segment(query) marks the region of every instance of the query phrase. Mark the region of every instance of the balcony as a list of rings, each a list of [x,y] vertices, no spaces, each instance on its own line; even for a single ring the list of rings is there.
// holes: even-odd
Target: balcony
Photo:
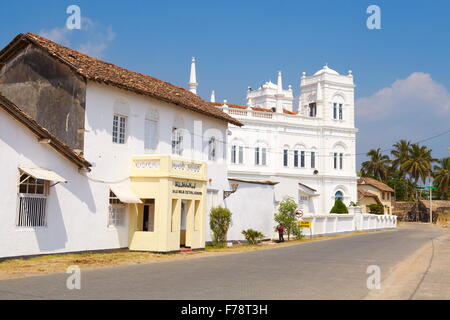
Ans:
[[[285,123],[291,123],[296,125],[300,124],[309,125],[318,125],[322,119],[321,117],[311,117],[299,114],[295,115],[253,110],[251,108],[243,109],[234,108],[228,107],[222,107],[223,112],[227,113],[237,119],[244,122],[248,120],[271,121],[269,122],[277,121]]]
[[[135,156],[132,158],[131,173],[131,177],[164,177],[186,179],[202,181],[207,181],[207,166],[204,162],[165,155],[146,155],[144,156]]]

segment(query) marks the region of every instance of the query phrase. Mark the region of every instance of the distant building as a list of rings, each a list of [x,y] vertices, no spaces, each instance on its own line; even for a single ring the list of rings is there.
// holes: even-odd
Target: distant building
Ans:
[[[207,233],[206,214],[209,194],[214,195],[216,205],[222,205],[224,192],[230,190],[225,159],[228,123],[239,126],[240,122],[186,90],[155,78],[121,68],[62,46],[32,33],[19,35],[0,52],[0,166],[2,205],[0,220],[0,257],[121,248],[161,252],[179,251],[181,246],[197,249],[204,248]],[[192,80],[190,88],[195,89],[196,83]]]
[[[247,92],[247,106],[213,102],[211,104],[238,119],[245,126],[239,127],[231,124],[228,149],[229,178],[253,180],[267,180],[279,182],[275,187],[275,208],[284,196],[291,196],[298,204],[305,214],[322,214],[329,213],[336,199],[342,199],[346,205],[357,201],[357,180],[355,159],[356,149],[356,136],[354,104],[354,84],[352,72],[342,75],[325,65],[321,70],[310,76],[302,75],[300,86],[301,93],[298,99],[294,99],[292,87],[283,88],[281,71],[278,75],[277,83],[267,82],[255,90],[249,88]]]
[[[358,181],[358,203],[361,208],[363,213],[371,213],[368,206],[372,204],[378,204],[383,206],[385,214],[393,214],[393,204],[395,195],[393,189],[384,183],[372,178],[365,177],[361,177]]]

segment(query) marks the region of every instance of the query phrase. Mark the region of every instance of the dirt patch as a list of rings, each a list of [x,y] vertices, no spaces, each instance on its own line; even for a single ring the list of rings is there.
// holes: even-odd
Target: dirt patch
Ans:
[[[437,238],[431,240],[426,244],[417,250],[405,260],[394,266],[389,272],[389,276],[382,281],[380,290],[373,290],[363,299],[368,300],[401,300],[424,299],[450,299],[450,274],[449,270],[450,260],[450,232]]]

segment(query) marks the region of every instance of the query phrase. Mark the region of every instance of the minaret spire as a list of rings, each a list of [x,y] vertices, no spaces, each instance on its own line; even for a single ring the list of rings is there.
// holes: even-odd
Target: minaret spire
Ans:
[[[282,73],[280,70],[278,73],[277,89],[277,93],[280,94],[281,94],[283,89],[282,82]]]
[[[278,73],[277,89],[277,93],[275,94],[276,104],[276,112],[279,113],[283,113],[283,109],[282,102],[281,100],[284,95],[283,96],[282,81],[282,74],[280,70]]]
[[[195,94],[197,94],[197,89],[198,85],[196,77],[196,61],[195,57],[192,58],[191,67],[190,77],[189,86],[189,91]]]

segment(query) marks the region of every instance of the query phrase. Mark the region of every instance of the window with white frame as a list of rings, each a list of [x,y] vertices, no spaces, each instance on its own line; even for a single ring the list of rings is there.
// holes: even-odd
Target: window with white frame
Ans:
[[[338,111],[339,115],[339,120],[342,120],[343,118],[343,104],[339,104],[339,113]]]
[[[301,151],[300,154],[300,167],[303,168],[305,167],[305,151]]]
[[[312,117],[316,117],[317,115],[317,106],[315,102],[314,103],[310,103],[309,106],[309,116]]]
[[[337,119],[338,115],[338,108],[337,103],[333,103],[333,119]]]
[[[302,210],[305,209],[305,208],[309,201],[309,197],[308,196],[300,195],[299,198],[298,204],[298,208]]]
[[[263,147],[256,147],[255,150],[255,165],[266,165],[267,163],[267,148]]]
[[[216,159],[216,139],[215,137],[211,137],[208,142],[208,160],[211,161],[215,161]]]
[[[344,199],[344,195],[342,191],[337,191],[335,194],[335,201],[339,200],[343,201]]]
[[[337,169],[338,167],[338,153],[334,152],[336,153],[333,153],[334,165],[334,169]]]
[[[234,164],[243,164],[244,156],[244,150],[243,146],[236,145],[232,145],[231,150],[231,163]]]
[[[284,167],[288,167],[289,163],[289,151],[286,147],[283,151],[283,165]]]
[[[183,152],[183,139],[182,130],[179,128],[174,127],[173,129],[172,127],[172,154],[182,156]]]
[[[145,121],[145,126],[144,147],[146,152],[155,152],[157,148],[158,142],[158,120],[156,119],[150,119],[146,118]]]
[[[344,155],[343,153],[339,153],[335,152],[333,155],[334,161],[334,169],[338,169],[342,170],[343,168],[343,159]]]
[[[113,118],[113,122],[112,139],[113,143],[121,144],[125,144],[126,140],[126,125],[127,117],[118,114],[114,114]]]
[[[311,168],[316,168],[316,152],[312,151],[311,154]]]
[[[299,167],[299,152],[298,150],[294,150],[294,167],[297,168]]]
[[[120,199],[111,191],[110,190],[109,201],[109,210],[108,227],[115,226],[122,226],[124,225],[126,209],[126,205],[120,201]]]
[[[25,173],[21,173],[19,183],[18,203],[19,207],[17,221],[17,227],[46,227],[46,202],[49,186],[49,182],[45,180],[37,179]]]

